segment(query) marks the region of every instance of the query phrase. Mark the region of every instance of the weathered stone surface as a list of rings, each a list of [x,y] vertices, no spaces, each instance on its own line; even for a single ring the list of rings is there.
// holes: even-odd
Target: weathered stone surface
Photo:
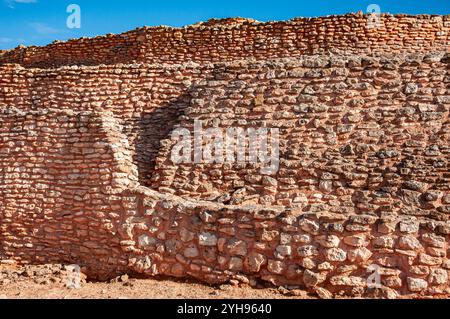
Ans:
[[[143,247],[143,248],[147,247],[156,243],[156,239],[145,234],[144,234],[139,237],[139,246]]]
[[[308,287],[313,287],[321,283],[326,280],[326,275],[323,273],[316,273],[309,270],[305,270],[305,271],[303,274],[303,280],[304,284]]]
[[[195,236],[196,235],[192,232],[191,232],[184,228],[183,227],[180,231],[180,237],[183,242],[188,242],[193,240]]]
[[[249,271],[252,272],[259,272],[261,268],[261,267],[266,261],[266,259],[264,255],[257,253],[253,252],[249,254],[249,255],[245,260],[245,264]]]
[[[291,246],[285,245],[279,245],[278,247],[277,245],[276,252],[282,257],[286,257],[291,256],[292,250]]]
[[[443,269],[436,268],[432,269],[428,279],[428,282],[432,285],[436,285],[447,284],[448,282],[448,271],[444,269]]]
[[[410,236],[401,236],[399,240],[399,244],[398,244],[401,249],[410,250],[418,250],[422,248],[422,246],[418,239],[414,237]]]
[[[213,235],[215,234],[207,233],[201,233],[203,234],[199,234],[198,239],[199,240],[199,244],[203,246],[216,246],[217,244],[217,236]]]
[[[423,279],[408,277],[407,280],[408,289],[413,292],[420,292],[424,290],[428,287],[428,285],[427,281],[423,280]]]
[[[303,231],[304,231],[311,234],[317,234],[319,229],[319,225],[317,222],[306,219],[302,219],[301,221],[300,219],[299,225]]]
[[[378,248],[391,248],[391,250],[394,246],[395,240],[390,236],[380,236],[382,237],[377,237],[373,239],[373,245]]]
[[[348,253],[348,257],[349,261],[353,262],[357,262],[359,263],[368,261],[371,257],[372,256],[372,252],[368,249],[364,247],[360,248],[358,248],[354,250],[349,251]]]
[[[297,249],[297,252],[300,257],[309,257],[314,256],[318,254],[318,250],[317,247],[310,245],[305,245],[307,246],[302,246]]]
[[[333,294],[325,288],[318,287],[314,289],[314,290],[320,299],[331,299],[333,298]]]
[[[347,256],[346,252],[344,250],[337,248],[333,248],[326,250],[325,255],[327,260],[330,261],[339,261],[341,262],[346,260]]]
[[[267,267],[270,272],[277,274],[281,274],[283,271],[285,266],[283,262],[274,260],[269,260],[268,263],[268,267]]]
[[[241,258],[235,257],[231,257],[229,264],[229,270],[237,271],[241,271],[243,268],[243,262]]]
[[[184,250],[184,256],[188,258],[193,258],[198,257],[199,253],[198,249],[195,247],[189,247]]]
[[[334,248],[339,246],[340,241],[339,237],[338,237],[334,235],[323,235],[325,236],[320,236],[314,239],[323,247],[328,248]]]
[[[230,254],[232,255],[245,256],[247,253],[247,245],[244,241],[233,239],[231,239],[228,245],[228,249]]]
[[[373,294],[383,297],[406,293],[437,294],[448,291],[449,249],[448,139],[447,130],[449,98],[446,85],[448,65],[448,16],[385,16],[387,27],[377,30],[377,38],[367,41],[366,16],[351,15],[285,22],[253,23],[237,20],[176,29],[161,28],[132,31],[126,37],[113,36],[0,53],[0,260],[11,257],[28,264],[69,259],[82,262],[90,276],[100,278],[134,272],[149,275],[187,276],[211,283],[264,279],[278,286],[304,282],[321,297],[338,294],[364,296],[367,267],[372,263],[380,265],[383,287]],[[280,129],[279,166],[276,174],[264,174],[260,163],[176,163],[171,158],[176,142],[171,135],[181,130],[194,136],[194,123],[201,118],[203,130],[235,128],[260,128]],[[426,23],[419,33],[412,27],[414,20]],[[341,49],[346,54],[324,53],[323,49]],[[329,30],[341,42],[326,41]]]
[[[419,225],[417,222],[411,221],[402,221],[400,224],[400,230],[402,233],[406,233],[410,234],[417,233],[419,229]]]
[[[330,283],[334,286],[346,286],[359,287],[363,287],[366,285],[366,281],[362,278],[361,277],[349,276],[335,276],[331,278],[330,279]]]
[[[365,235],[357,234],[359,235],[348,236],[344,238],[344,242],[348,245],[355,247],[362,247],[367,246],[369,242],[368,241],[366,236]]]

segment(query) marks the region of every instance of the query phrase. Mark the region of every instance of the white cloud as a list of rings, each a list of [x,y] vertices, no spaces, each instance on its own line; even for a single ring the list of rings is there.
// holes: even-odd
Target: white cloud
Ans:
[[[37,22],[35,23],[30,23],[30,25],[36,32],[37,33],[43,35],[48,35],[62,33],[64,30],[57,29],[47,25],[48,24],[42,23]]]
[[[22,44],[26,43],[26,40],[22,38],[14,38],[4,37],[0,37],[0,45],[3,44],[3,45],[12,46],[20,44]]]
[[[36,3],[39,1],[35,0],[4,0],[4,1],[8,7],[13,8],[14,8],[16,3],[28,4],[31,3]]]

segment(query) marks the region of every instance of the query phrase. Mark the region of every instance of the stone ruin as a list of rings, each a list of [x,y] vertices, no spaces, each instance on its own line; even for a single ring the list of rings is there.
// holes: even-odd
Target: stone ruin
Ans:
[[[89,278],[105,280],[125,273],[193,278],[212,284],[233,281],[302,287],[323,296],[437,296],[449,294],[450,246],[449,45],[450,16],[415,16],[383,14],[378,28],[367,28],[369,15],[350,14],[346,15],[263,23],[244,19],[215,20],[182,28],[146,27],[117,35],[57,42],[45,47],[20,47],[0,54],[0,261],[24,264],[63,263],[80,265]],[[171,134],[180,127],[192,132],[194,120],[202,120],[206,127],[277,127],[280,133],[280,169],[273,175],[260,174],[260,164],[238,163],[173,164],[170,155],[174,143]]]

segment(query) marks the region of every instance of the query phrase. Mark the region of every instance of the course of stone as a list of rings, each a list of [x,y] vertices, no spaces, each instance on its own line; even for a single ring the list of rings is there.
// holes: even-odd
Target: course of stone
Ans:
[[[450,253],[450,136],[449,16],[381,15],[382,27],[367,29],[368,15],[352,14],[341,16],[264,23],[243,19],[214,20],[183,28],[155,27],[135,30],[123,34],[54,43],[48,46],[0,51],[0,260],[11,260],[25,264],[67,263],[80,265],[89,277],[107,280],[124,273],[195,278],[209,283],[260,280],[276,285],[301,286],[328,298],[334,295],[363,296],[377,290],[387,297],[449,295]],[[170,136],[175,129],[184,128],[193,133],[194,120],[202,120],[205,127],[280,128],[280,168],[275,174],[260,174],[261,165],[248,163],[174,164],[170,155],[175,143]],[[377,288],[368,286],[375,270],[381,276]]]

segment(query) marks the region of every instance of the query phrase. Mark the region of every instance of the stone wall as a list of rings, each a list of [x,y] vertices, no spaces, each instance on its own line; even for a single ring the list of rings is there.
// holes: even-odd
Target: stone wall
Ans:
[[[344,215],[327,212],[305,213],[297,209],[270,209],[259,206],[232,206],[184,200],[168,195],[161,195],[144,188],[138,188],[130,194],[135,199],[137,210],[127,212],[134,215],[122,224],[122,248],[130,254],[129,265],[133,271],[153,276],[160,274],[178,277],[192,277],[211,283],[221,283],[231,281],[248,283],[255,285],[261,280],[277,285],[306,288],[322,297],[343,296],[365,296],[391,298],[402,295],[443,295],[449,292],[448,280],[450,265],[447,255],[450,242],[450,224],[421,218],[384,213],[381,217],[370,215]],[[379,287],[372,287],[368,284],[377,282],[372,275],[376,270],[380,277]]]
[[[143,64],[82,67],[75,66],[56,69],[26,69],[17,65],[7,64],[0,67],[0,109],[13,105],[17,108],[25,111],[32,110],[40,110],[48,108],[65,109],[76,111],[111,111],[117,119],[123,126],[123,133],[128,137],[130,148],[139,169],[139,178],[144,185],[148,185],[160,145],[160,140],[167,138],[178,117],[189,104],[189,97],[187,93],[195,80],[205,78],[212,71],[212,66],[202,66],[192,63],[171,66],[167,65]]]
[[[89,273],[104,275],[115,269],[126,270],[126,259],[122,254],[119,240],[112,231],[113,222],[122,212],[122,198],[114,198],[114,190],[136,183],[136,173],[132,163],[126,160],[126,148],[121,143],[128,143],[121,134],[113,117],[87,112],[75,113],[71,111],[50,110],[23,112],[13,108],[1,109],[0,116],[0,255],[2,259],[11,259],[31,263],[62,262],[87,264]]]
[[[415,16],[382,14],[381,19],[381,26],[376,28],[367,28],[370,15],[354,14],[313,18],[302,18],[285,21],[264,23],[243,19],[216,20],[182,28],[160,27],[143,28],[117,35],[111,35],[89,39],[85,38],[66,42],[57,42],[45,47],[22,47],[0,53],[0,64],[15,63],[28,67],[51,67],[77,64],[90,65],[140,62],[153,63],[181,63],[192,61],[200,63],[226,61],[251,57],[260,59],[303,56],[301,55],[332,52],[359,53],[382,52],[420,52],[439,49],[449,45],[449,16],[435,16],[423,15]]]
[[[449,192],[449,119],[450,101],[448,93],[449,77],[449,55],[442,53],[389,56],[318,56],[262,62],[236,62],[218,66],[214,75],[190,89],[191,103],[176,128],[187,128],[194,137],[194,120],[202,120],[202,130],[215,127],[224,133],[227,128],[280,128],[280,168],[273,174],[261,174],[262,165],[232,162],[174,164],[171,157],[176,141],[168,137],[159,153],[153,179],[153,188],[185,197],[213,200],[235,204],[257,204],[304,208],[311,211],[330,211],[343,214],[369,212],[375,214],[385,211],[396,212],[403,215],[430,216],[435,219],[448,220],[449,206],[439,200]]]
[[[24,263],[63,262],[79,264],[90,277],[104,279],[124,272],[151,275],[188,276],[212,283],[235,281],[256,284],[258,279],[280,285],[304,287],[322,296],[341,295],[369,295],[391,297],[401,294],[443,294],[448,292],[448,252],[450,225],[446,222],[438,222],[422,217],[400,216],[393,213],[349,215],[338,214],[327,211],[306,213],[300,209],[270,208],[256,205],[234,206],[184,199],[137,186],[137,173],[121,126],[109,114],[58,110],[31,111],[25,112],[10,108],[2,111],[1,148],[2,152],[1,181],[1,256]],[[373,267],[378,267],[383,286],[377,289],[368,288],[367,283]]]
[[[259,281],[308,289],[323,297],[342,295],[357,296],[448,295],[450,227],[449,138],[449,50],[447,17],[384,15],[385,29],[367,31],[367,16],[351,15],[344,16],[265,23],[242,20],[215,21],[184,28],[146,28],[121,35],[71,41],[42,48],[17,49],[0,55],[0,258],[25,263],[77,263],[92,278],[107,279],[125,273],[196,278],[209,283],[246,282],[256,286]],[[194,120],[201,120],[205,128],[252,127],[273,127],[281,130],[280,169],[274,174],[261,174],[258,164],[172,164],[170,155],[175,142],[169,138],[176,128],[191,131]],[[378,269],[382,285],[375,289],[367,286],[373,269]]]
[[[44,47],[40,47],[32,46],[28,47],[20,46],[15,49],[0,51],[0,64],[13,63],[20,64],[27,67],[51,67],[67,65],[85,65],[110,64],[130,62],[137,60],[143,47],[139,40],[143,39],[142,35],[145,30],[136,30],[117,35],[110,35],[88,39],[90,38],[73,39],[66,42],[56,41],[49,45]]]

